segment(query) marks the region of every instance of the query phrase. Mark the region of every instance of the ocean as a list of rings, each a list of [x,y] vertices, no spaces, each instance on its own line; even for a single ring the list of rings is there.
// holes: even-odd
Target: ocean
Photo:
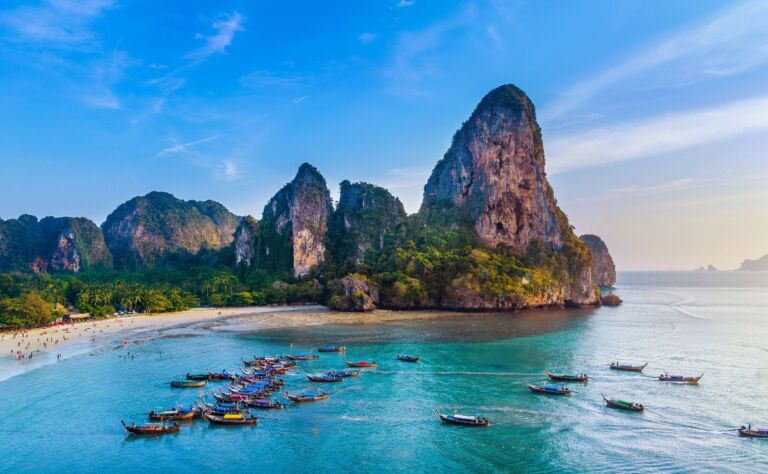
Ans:
[[[124,347],[121,341],[0,381],[0,472],[126,473],[169,472],[320,472],[721,472],[768,471],[768,440],[739,438],[733,430],[746,423],[768,427],[768,272],[622,272],[615,287],[625,304],[616,308],[472,314],[430,320],[390,322],[376,325],[319,326],[241,334],[177,330],[150,334],[151,343]],[[302,374],[344,367],[343,360],[376,360],[379,367],[338,384],[323,384],[331,398],[278,411],[256,411],[260,421],[256,427],[212,427],[200,420],[183,424],[180,434],[140,439],[125,434],[119,420],[142,422],[147,412],[193,401],[198,389],[170,389],[169,381],[188,372],[239,368],[242,356],[309,352],[325,341],[346,344],[347,355],[325,354],[285,377],[287,391],[315,388]],[[524,382],[545,383],[544,371],[589,374],[589,384],[573,384],[570,398],[531,394]],[[435,410],[484,415],[492,421],[490,428],[467,428],[445,425],[436,418]],[[645,413],[622,412],[605,407],[600,394],[644,403]],[[654,378],[664,372],[704,376],[698,386],[661,383]],[[649,364],[642,374],[613,372],[607,366],[614,361]],[[397,353],[421,354],[422,360],[414,365],[394,360]]]

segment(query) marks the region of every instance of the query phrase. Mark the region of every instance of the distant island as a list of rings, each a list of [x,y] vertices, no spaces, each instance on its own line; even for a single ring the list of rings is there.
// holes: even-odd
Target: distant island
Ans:
[[[754,260],[745,259],[737,270],[741,271],[764,271],[768,270],[768,255],[763,255],[761,258]]]
[[[320,302],[342,311],[368,311],[376,308],[409,309],[510,310],[539,307],[599,305],[601,288],[615,284],[615,266],[603,240],[591,234],[578,238],[557,202],[544,170],[544,147],[533,104],[523,90],[506,84],[488,93],[453,137],[452,145],[435,167],[424,188],[423,203],[417,214],[407,215],[400,200],[385,189],[369,183],[342,181],[338,205],[334,205],[324,178],[311,164],[302,164],[293,180],[280,189],[264,207],[261,218],[236,216],[216,201],[183,201],[167,193],[155,192],[123,202],[100,226],[85,218],[24,216],[0,222],[0,271],[6,274],[0,288],[0,323],[13,327],[48,321],[69,307],[100,317],[118,310],[152,312],[179,310],[198,305],[231,306]]]
[[[710,264],[705,267],[706,266],[701,266],[695,269],[694,271],[701,272],[714,272],[719,270],[714,266]]]

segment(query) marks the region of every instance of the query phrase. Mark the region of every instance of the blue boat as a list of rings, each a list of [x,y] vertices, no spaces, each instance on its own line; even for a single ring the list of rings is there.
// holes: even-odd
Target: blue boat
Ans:
[[[535,393],[541,394],[552,395],[571,395],[571,390],[564,386],[559,387],[554,385],[550,385],[540,386],[533,385],[526,382],[526,384],[531,391]]]

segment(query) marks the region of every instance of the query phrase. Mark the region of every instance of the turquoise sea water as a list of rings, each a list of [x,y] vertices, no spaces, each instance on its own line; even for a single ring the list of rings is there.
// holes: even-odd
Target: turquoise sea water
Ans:
[[[120,343],[0,381],[0,472],[203,472],[320,472],[486,472],[501,471],[568,472],[768,472],[768,440],[741,439],[729,430],[747,422],[768,426],[768,273],[722,273],[622,273],[616,290],[626,302],[620,308],[471,315],[435,320],[367,325],[329,326],[239,334],[174,331],[172,335],[153,334],[151,344],[130,347],[136,358],[124,358],[125,350]],[[380,367],[343,383],[322,386],[332,394],[328,401],[291,407],[282,411],[261,411],[258,427],[211,427],[204,421],[185,424],[180,434],[154,438],[134,438],[124,435],[119,419],[141,421],[143,413],[193,399],[197,390],[171,390],[167,384],[174,376],[191,371],[237,367],[241,356],[309,351],[325,340],[346,343],[349,359],[375,359]],[[529,392],[523,381],[544,382],[543,370],[589,373],[592,383],[572,386],[576,392],[572,397],[540,397]],[[441,425],[433,409],[483,414],[493,420],[490,429],[476,429]],[[341,356],[323,355],[286,378],[288,391],[309,387],[302,373],[343,367]],[[641,415],[604,408],[600,394],[643,402],[649,410]],[[705,374],[699,386],[664,384],[649,377],[665,371],[689,375]],[[610,361],[649,362],[645,374],[614,373],[607,368]],[[400,352],[422,354],[422,361],[414,365],[395,361],[393,356]]]

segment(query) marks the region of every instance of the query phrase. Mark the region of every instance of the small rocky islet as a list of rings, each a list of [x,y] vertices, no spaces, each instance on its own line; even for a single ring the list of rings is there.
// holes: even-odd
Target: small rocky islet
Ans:
[[[259,281],[271,285],[301,282],[316,286],[322,302],[337,310],[368,311],[377,308],[406,309],[513,310],[538,307],[600,305],[600,288],[615,284],[615,266],[605,243],[595,235],[576,236],[564,212],[559,208],[545,171],[544,146],[533,103],[523,91],[509,83],[488,92],[454,136],[451,146],[434,168],[425,186],[423,202],[418,212],[408,216],[399,199],[383,188],[367,183],[341,182],[339,202],[335,207],[323,175],[309,163],[301,165],[294,179],[277,192],[264,208],[261,219],[237,216],[215,201],[180,200],[168,193],[155,192],[123,202],[100,226],[85,218],[24,216],[0,222],[0,272],[78,272],[97,269],[134,272],[183,264],[203,264],[230,268],[242,281]]]

